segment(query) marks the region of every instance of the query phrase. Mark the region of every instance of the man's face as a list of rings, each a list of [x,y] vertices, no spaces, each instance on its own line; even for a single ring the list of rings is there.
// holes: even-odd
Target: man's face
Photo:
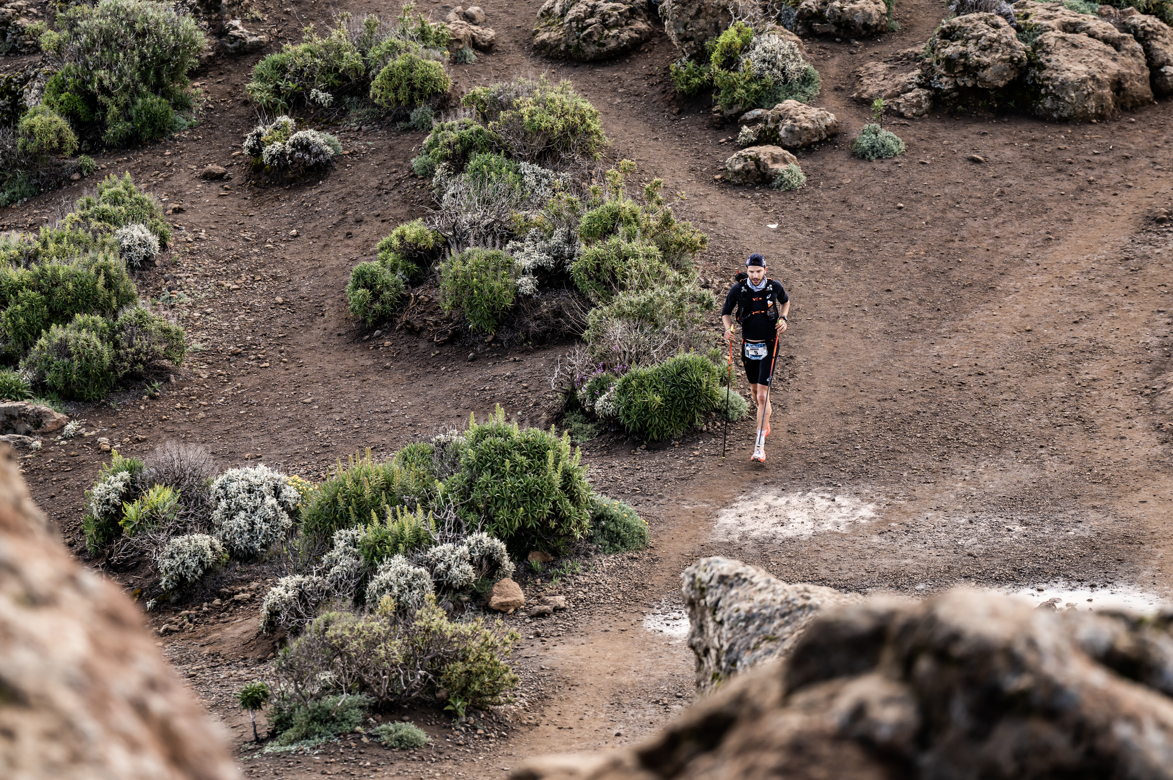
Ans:
[[[756,285],[761,283],[766,276],[767,270],[766,268],[758,266],[751,266],[747,268],[748,276],[751,282]]]

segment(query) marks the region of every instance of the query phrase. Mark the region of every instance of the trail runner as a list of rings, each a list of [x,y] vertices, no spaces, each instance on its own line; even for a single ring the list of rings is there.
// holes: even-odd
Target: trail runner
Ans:
[[[769,388],[772,377],[778,337],[787,330],[789,299],[782,283],[768,279],[765,259],[761,254],[753,253],[746,261],[746,278],[738,280],[728,292],[722,312],[726,340],[732,345],[734,337],[734,308],[738,309],[736,322],[741,325],[742,345],[741,354],[752,397],[757,408],[757,433],[752,461],[765,462],[765,441],[770,432],[771,405],[769,401]]]

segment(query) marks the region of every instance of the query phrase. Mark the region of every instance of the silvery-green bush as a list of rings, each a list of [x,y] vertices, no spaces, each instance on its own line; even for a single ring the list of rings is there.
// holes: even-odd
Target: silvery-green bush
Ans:
[[[160,583],[164,591],[173,591],[199,581],[209,570],[227,561],[227,553],[219,540],[207,534],[190,534],[172,539],[163,549],[156,560],[156,566],[160,576]]]
[[[267,593],[262,604],[261,620],[262,630],[270,634],[281,629],[292,634],[299,631],[315,619],[319,606],[334,594],[324,577],[297,574],[281,578]]]
[[[434,584],[432,578],[426,569],[411,564],[402,555],[395,555],[382,563],[368,584],[366,592],[366,602],[369,607],[377,607],[384,597],[390,597],[397,611],[406,614],[412,614],[424,605],[427,596],[434,593]]]
[[[364,576],[364,563],[360,549],[360,542],[364,534],[363,529],[341,529],[334,532],[332,549],[321,560],[321,571],[332,592],[340,597],[353,598],[355,591]]]
[[[232,555],[241,558],[254,557],[264,552],[287,533],[293,523],[292,515],[297,509],[300,497],[285,476],[262,465],[254,467],[230,469],[213,483],[211,497],[213,506],[212,525]]]
[[[130,270],[135,270],[152,261],[158,255],[160,248],[158,238],[144,225],[139,222],[121,227],[113,236],[118,243],[120,256]]]
[[[468,548],[462,544],[447,543],[428,549],[421,557],[424,564],[430,571],[434,585],[444,590],[461,591],[471,588],[476,579],[474,570],[470,562]]]
[[[477,532],[467,537],[462,544],[467,550],[468,557],[476,579],[490,578],[493,583],[513,576],[514,566],[502,541],[483,532]]]

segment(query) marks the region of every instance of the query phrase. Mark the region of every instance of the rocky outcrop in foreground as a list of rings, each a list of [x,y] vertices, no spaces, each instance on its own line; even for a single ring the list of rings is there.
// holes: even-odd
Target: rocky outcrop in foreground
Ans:
[[[796,100],[786,100],[771,109],[757,109],[747,112],[738,121],[753,137],[755,143],[773,143],[788,149],[800,149],[819,143],[839,133],[839,126],[836,117],[829,111],[802,103]]]
[[[704,558],[682,573],[682,591],[690,620],[689,646],[696,656],[696,684],[698,691],[708,691],[740,672],[769,660],[782,657],[789,652],[809,622],[822,610],[859,601],[859,596],[816,585],[786,583],[753,566],[721,557]]]
[[[609,2],[605,0],[548,0],[539,11],[533,34],[533,42],[536,50],[549,57],[582,61],[594,61],[610,59],[630,51],[649,39],[654,32],[648,17],[646,2]]]
[[[224,746],[224,738],[160,654],[132,602],[113,584],[77,565],[48,530],[44,518],[31,501],[7,446],[0,451],[0,777],[66,780],[222,780],[240,777]]]
[[[734,678],[715,694],[697,703],[656,737],[633,749],[608,754],[534,759],[513,772],[514,780],[740,780],[842,778],[977,778],[1019,780],[1026,778],[1101,777],[1122,780],[1173,778],[1173,638],[1168,617],[1155,620],[1035,609],[1006,597],[969,590],[957,590],[921,603],[879,597],[821,613],[811,622],[786,661],[770,663]]]
[[[761,145],[740,150],[726,160],[725,178],[729,183],[746,185],[755,184],[771,184],[790,164],[797,164],[797,157],[779,146]]]

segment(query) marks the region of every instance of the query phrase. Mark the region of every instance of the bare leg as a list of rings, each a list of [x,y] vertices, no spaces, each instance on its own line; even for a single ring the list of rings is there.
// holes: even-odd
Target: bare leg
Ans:
[[[768,385],[750,384],[751,394],[757,410],[755,436],[760,432],[764,433],[769,424],[772,409],[772,405],[768,400]],[[755,446],[759,444],[764,453],[764,436],[755,441]]]

